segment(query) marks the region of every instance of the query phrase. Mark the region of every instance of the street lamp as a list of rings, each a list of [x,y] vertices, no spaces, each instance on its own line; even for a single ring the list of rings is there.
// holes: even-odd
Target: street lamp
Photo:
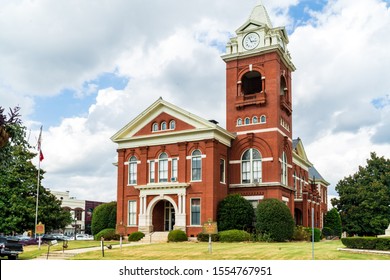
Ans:
[[[74,240],[76,240],[76,232],[77,222],[76,213],[74,213]]]

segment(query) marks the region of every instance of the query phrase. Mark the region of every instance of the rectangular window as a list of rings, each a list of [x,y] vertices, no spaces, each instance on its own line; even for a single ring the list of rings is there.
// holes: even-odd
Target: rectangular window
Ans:
[[[250,173],[251,173],[250,166],[250,161],[243,161],[242,164],[242,183],[249,183],[251,182]]]
[[[192,199],[191,200],[191,225],[199,225],[201,224],[200,219],[200,198],[194,198]]]
[[[150,183],[154,183],[155,181],[155,163],[154,161],[150,161],[149,166],[149,181]]]
[[[166,159],[162,160],[159,160],[159,182],[167,182],[168,180],[168,160]]]
[[[176,158],[172,159],[172,172],[171,181],[175,182],[176,180],[177,182],[178,172],[178,160],[179,159]]]
[[[220,159],[220,181],[221,183],[225,183],[225,161],[224,159]]]
[[[128,201],[128,225],[132,226],[136,225],[137,206],[137,202],[133,200],[132,201]]]
[[[262,179],[261,176],[262,172],[261,171],[261,161],[257,160],[255,161],[253,161],[253,179],[254,183],[260,183]]]
[[[192,157],[192,181],[200,181],[201,179],[201,157],[199,156],[195,157]]]
[[[134,185],[137,184],[137,162],[130,162],[129,165],[129,183],[130,185]]]

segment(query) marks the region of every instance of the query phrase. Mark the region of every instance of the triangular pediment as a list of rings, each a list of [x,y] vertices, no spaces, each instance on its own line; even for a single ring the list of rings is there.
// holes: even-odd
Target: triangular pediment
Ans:
[[[313,166],[312,165],[309,160],[306,153],[302,142],[300,138],[298,138],[293,140],[293,146],[294,158],[295,160],[300,162],[303,163],[309,167],[309,166]]]
[[[259,29],[265,25],[260,22],[253,20],[250,19],[246,22],[236,30],[237,35],[238,34],[247,32]]]
[[[138,145],[141,143],[147,143],[152,146],[155,143],[176,143],[182,141],[189,141],[185,139],[194,139],[197,137],[213,137],[230,146],[230,140],[234,139],[234,135],[214,123],[195,115],[160,98],[111,137],[111,141],[127,147]],[[174,128],[170,127],[170,122],[174,122]],[[157,129],[154,129],[154,124],[156,124]],[[166,127],[162,126],[165,121]]]

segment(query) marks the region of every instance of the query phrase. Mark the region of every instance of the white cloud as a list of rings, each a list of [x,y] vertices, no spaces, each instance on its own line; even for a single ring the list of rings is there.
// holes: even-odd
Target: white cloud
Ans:
[[[0,41],[5,43],[0,44],[0,99],[3,106],[21,105],[25,123],[35,123],[27,117],[34,109],[34,97],[58,94],[63,88],[72,88],[81,95],[86,81],[94,81],[101,73],[113,71],[130,79],[124,90],[99,89],[94,103],[78,117],[64,118],[58,126],[48,128],[44,133],[43,151],[46,157],[41,166],[46,170],[44,186],[58,190],[68,190],[79,199],[114,200],[116,191],[116,169],[112,164],[116,159],[116,147],[108,138],[160,97],[207,119],[214,119],[225,125],[225,65],[220,56],[220,52],[228,38],[248,17],[256,1],[162,1],[78,1],[20,0],[0,4]],[[333,188],[337,181],[350,174],[363,164],[371,151],[390,157],[390,129],[388,97],[390,81],[385,74],[390,62],[390,55],[385,46],[390,45],[390,15],[386,3],[375,0],[356,1],[340,0],[331,2],[322,13],[312,12],[313,18],[308,23],[298,27],[290,36],[289,49],[297,69],[293,76],[294,137],[301,137],[309,157],[321,174],[333,185],[329,195],[335,195]],[[290,6],[299,4],[298,0],[264,1],[274,26],[296,26],[286,12]],[[91,83],[91,92],[97,88]]]

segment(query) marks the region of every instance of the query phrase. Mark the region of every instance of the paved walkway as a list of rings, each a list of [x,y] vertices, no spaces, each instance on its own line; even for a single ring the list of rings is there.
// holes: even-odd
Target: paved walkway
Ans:
[[[47,258],[47,253],[45,253],[38,257],[32,260],[65,260],[69,259],[74,256],[81,253],[84,253],[92,251],[97,251],[101,250],[101,246],[97,246],[99,247],[94,247],[75,249],[67,250],[66,248],[63,252],[62,250],[58,251],[52,251],[50,252],[48,257]],[[134,242],[130,243],[122,244],[122,247],[136,246],[148,244],[149,243],[145,243]],[[120,244],[116,245],[112,245],[112,248],[120,248]],[[106,246],[104,250],[109,250]]]

